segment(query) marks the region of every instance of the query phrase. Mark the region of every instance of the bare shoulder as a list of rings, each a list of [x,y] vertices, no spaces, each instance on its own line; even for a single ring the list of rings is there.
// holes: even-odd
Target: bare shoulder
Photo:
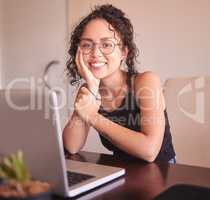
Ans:
[[[134,87],[136,88],[148,86],[160,87],[161,85],[161,81],[159,76],[155,73],[151,71],[147,71],[145,72],[136,74],[135,76],[134,83]]]
[[[159,102],[160,103],[158,107],[159,108],[162,110],[166,109],[165,108],[165,103],[163,95],[161,81],[159,77],[156,73],[149,71],[146,72],[137,74],[135,77],[134,84],[134,90],[137,101],[141,107],[145,107],[146,108],[155,104],[155,102]]]

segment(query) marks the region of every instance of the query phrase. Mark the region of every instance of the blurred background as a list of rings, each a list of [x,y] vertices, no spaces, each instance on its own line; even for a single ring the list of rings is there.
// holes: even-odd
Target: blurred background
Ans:
[[[65,65],[68,58],[67,52],[69,45],[70,34],[74,27],[79,21],[84,16],[97,4],[110,3],[122,9],[132,21],[135,32],[135,40],[140,51],[140,54],[138,59],[140,63],[137,67],[139,71],[152,70],[159,74],[163,83],[168,79],[172,79],[177,77],[206,76],[210,75],[210,41],[209,37],[210,33],[210,0],[135,0],[47,0],[0,0],[0,89],[9,88],[22,88],[41,87],[46,84],[42,81],[45,74],[48,84],[52,87],[61,87],[67,96],[68,103],[61,109],[62,119],[62,126],[64,126],[71,113],[75,95],[75,88],[69,85],[69,81],[65,69]],[[88,137],[84,150],[110,153],[101,145],[97,133],[92,129]],[[200,137],[198,133],[194,140],[195,144],[199,141]],[[186,146],[186,141],[180,138],[178,142]],[[209,133],[205,139],[209,141]],[[187,163],[184,158],[182,163]],[[49,67],[44,75],[47,66]],[[52,63],[52,68],[48,65]]]

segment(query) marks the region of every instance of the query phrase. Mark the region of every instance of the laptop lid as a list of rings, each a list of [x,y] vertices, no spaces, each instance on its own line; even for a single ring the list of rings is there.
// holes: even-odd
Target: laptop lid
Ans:
[[[66,167],[63,149],[62,139],[61,135],[62,133],[60,124],[57,98],[55,92],[50,91],[44,89],[40,91],[20,89],[16,90],[0,90],[0,122],[1,126],[0,137],[0,157],[16,152],[18,150],[22,150],[24,154],[24,158],[31,174],[33,178],[51,183],[53,186],[56,193],[67,196],[68,194],[68,188]]]
[[[125,174],[125,170],[120,168],[89,163],[84,163],[76,161],[65,160],[64,153],[60,120],[58,100],[56,93],[48,90],[39,91],[31,90],[0,90],[0,121],[1,127],[0,156],[4,156],[15,152],[19,149],[23,151],[26,163],[33,178],[51,183],[55,193],[64,196],[75,196],[119,177]],[[70,173],[77,173],[87,175],[91,175],[91,178],[85,181],[80,182],[75,185],[71,185],[71,178],[70,181],[70,186],[68,185],[67,172]]]

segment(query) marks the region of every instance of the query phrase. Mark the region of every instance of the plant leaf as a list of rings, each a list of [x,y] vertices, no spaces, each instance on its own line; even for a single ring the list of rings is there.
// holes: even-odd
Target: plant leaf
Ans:
[[[22,151],[18,150],[16,154],[12,154],[9,156],[4,158],[2,162],[0,164],[0,175],[2,178],[11,179],[15,180],[19,182],[23,182],[29,180],[30,178],[30,176],[27,170],[27,168],[24,161],[23,156],[23,155]]]

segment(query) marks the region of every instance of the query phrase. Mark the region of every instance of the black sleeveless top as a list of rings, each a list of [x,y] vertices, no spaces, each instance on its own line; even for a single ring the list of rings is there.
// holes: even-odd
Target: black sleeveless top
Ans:
[[[103,109],[101,106],[98,112],[99,113],[103,115],[103,116],[120,125],[135,131],[141,132],[140,119],[141,118],[140,114],[140,110],[138,106],[134,95],[133,94],[132,89],[131,78],[128,78],[128,92],[127,94],[121,103],[121,104],[116,110],[109,112]],[[163,140],[161,148],[159,153],[155,161],[168,161],[173,158],[175,157],[175,153],[172,142],[172,137],[171,135],[169,122],[166,110],[164,111],[165,119],[165,131]],[[132,159],[132,156],[121,150],[114,145],[101,134],[99,134],[102,143],[106,148],[114,153],[114,156],[117,156],[124,159]],[[138,133],[136,134],[140,134],[142,133]]]

